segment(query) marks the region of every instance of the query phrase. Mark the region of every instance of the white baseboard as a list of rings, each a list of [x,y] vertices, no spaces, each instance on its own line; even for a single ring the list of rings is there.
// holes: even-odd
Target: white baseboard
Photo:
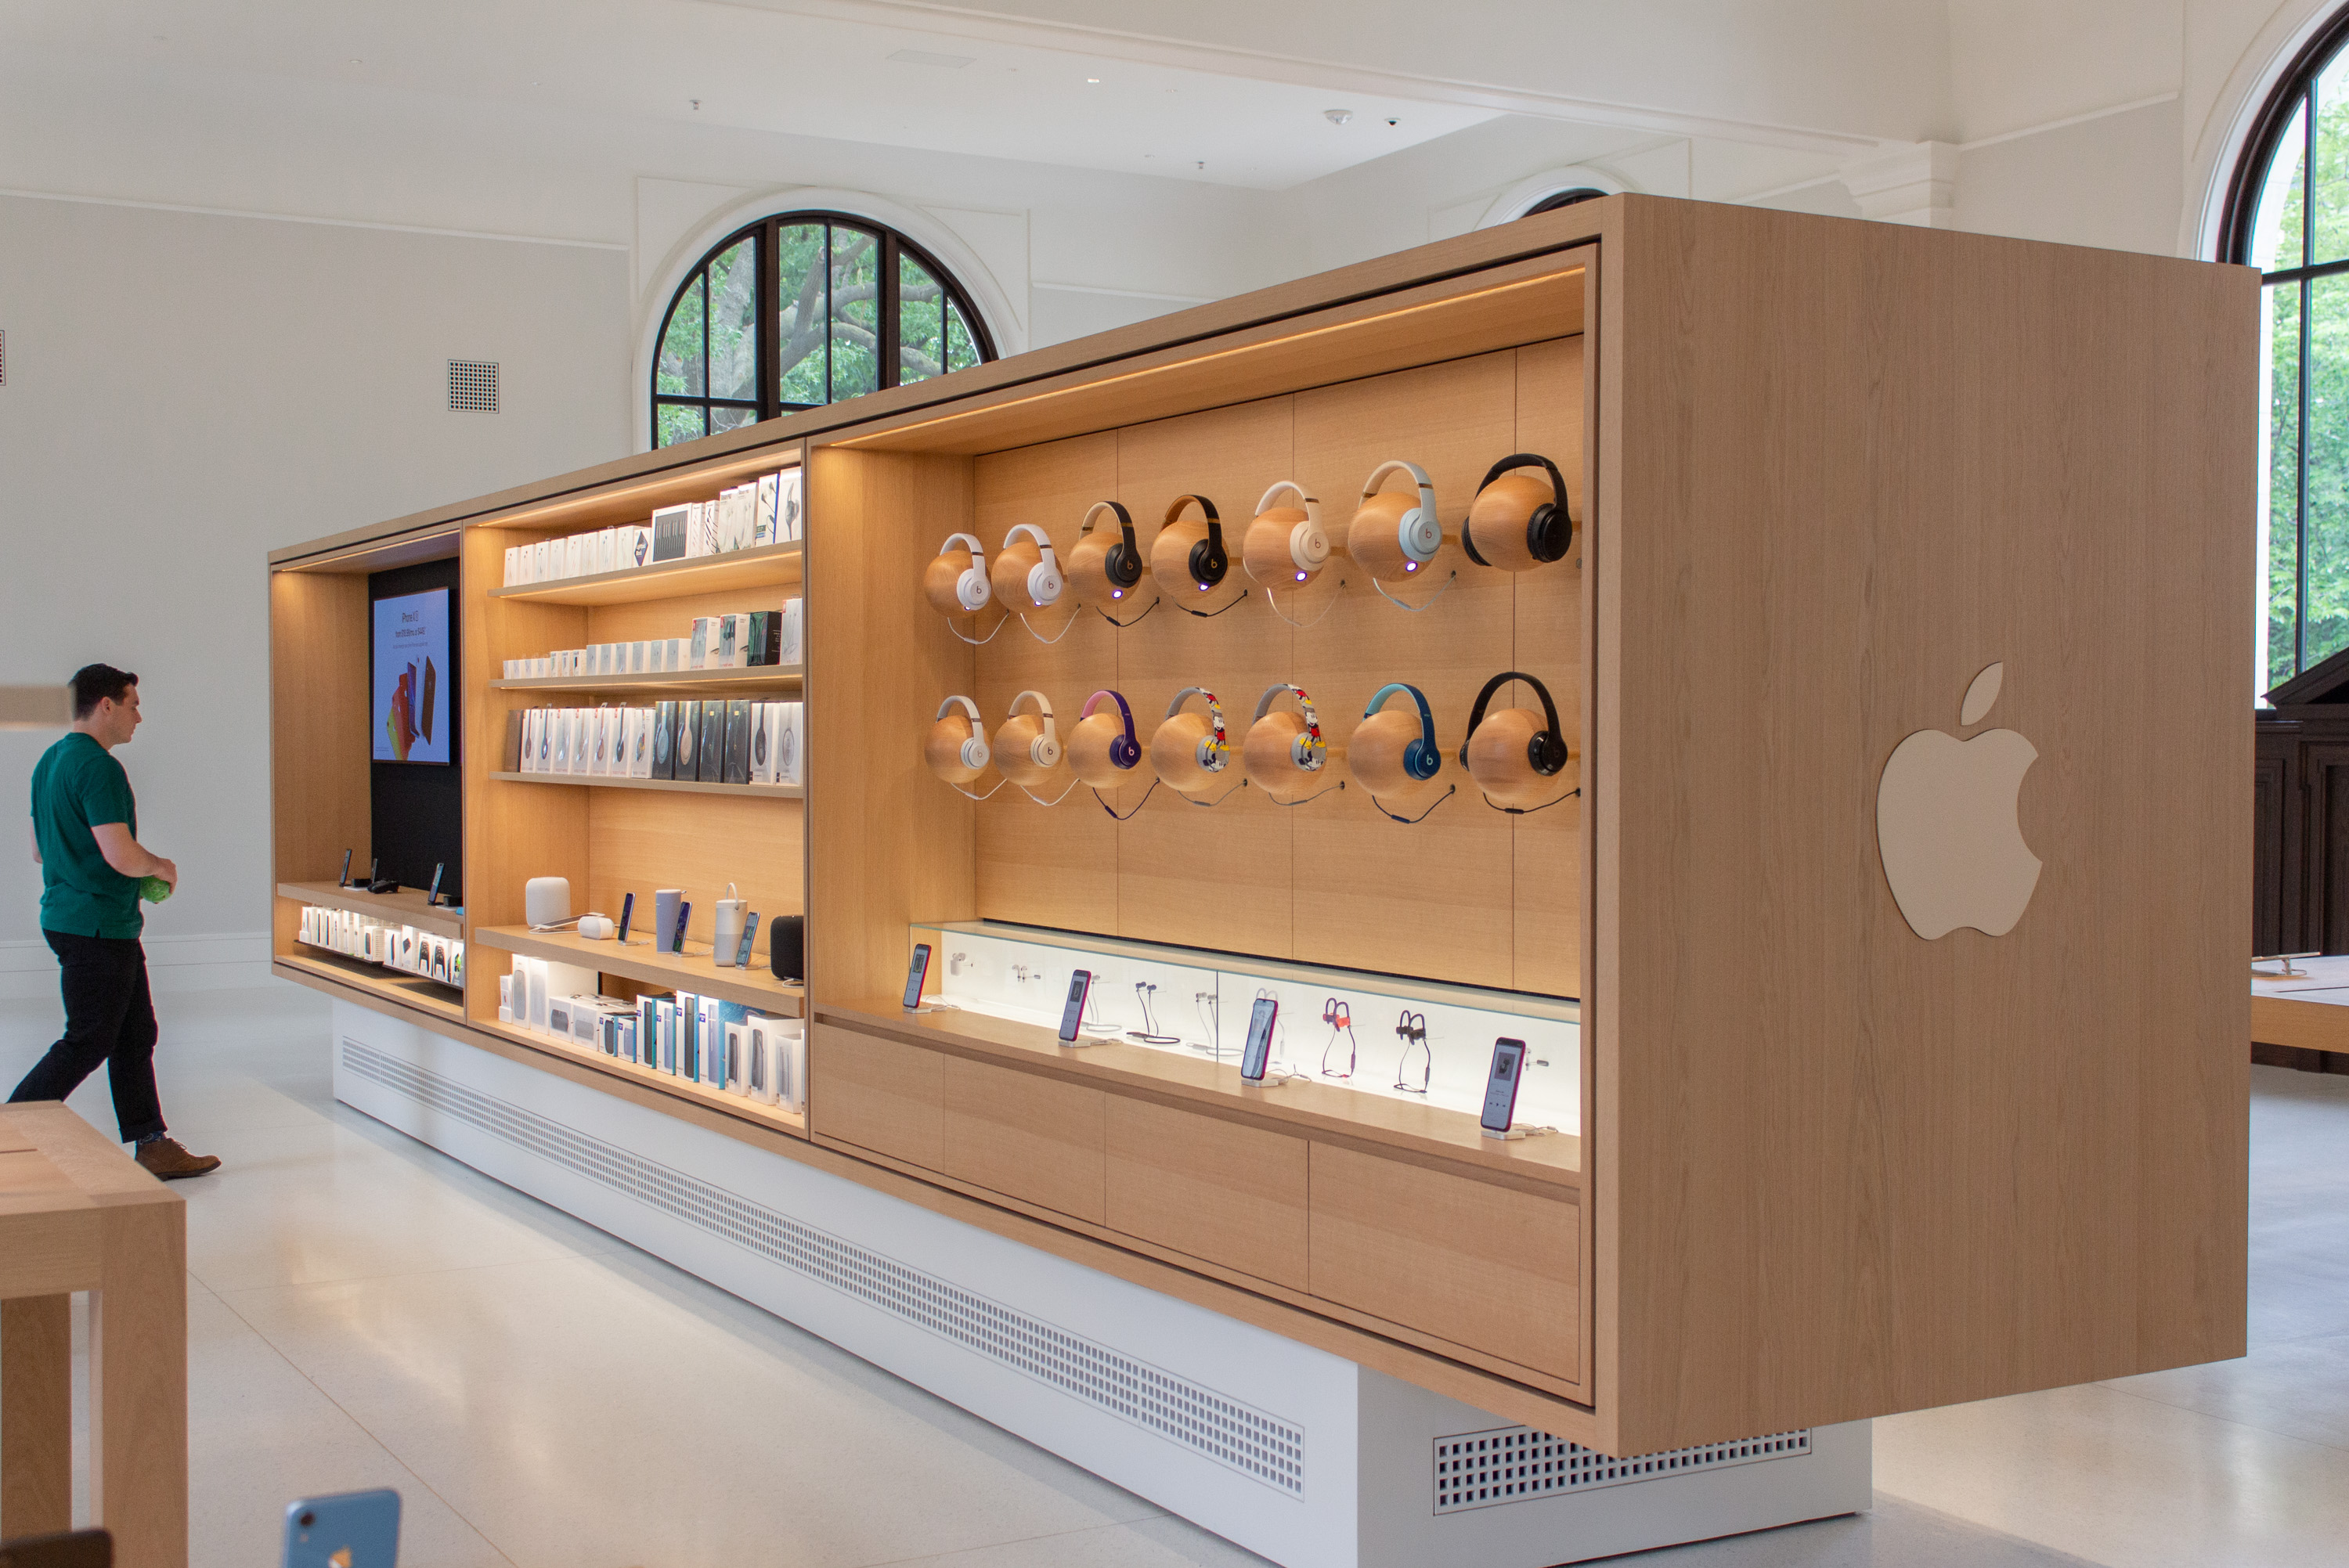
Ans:
[[[270,981],[270,936],[264,932],[178,935],[148,935],[144,939],[151,990],[160,995],[262,986]],[[44,939],[0,941],[0,999],[57,997],[57,961]]]

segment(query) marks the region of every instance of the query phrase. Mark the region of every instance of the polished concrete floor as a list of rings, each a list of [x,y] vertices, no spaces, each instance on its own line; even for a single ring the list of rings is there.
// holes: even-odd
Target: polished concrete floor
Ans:
[[[387,1484],[403,1493],[408,1568],[610,1568],[750,1563],[1003,1568],[1252,1563],[1259,1560],[709,1286],[332,1102],[324,1001],[286,986],[164,997],[160,1079],[175,1133],[229,1162],[221,1174],[188,1182],[194,1563],[238,1568],[273,1562],[282,1506],[299,1495]],[[2250,1357],[2235,1362],[1878,1421],[1873,1513],[1627,1559],[1682,1568],[2243,1565],[2349,1564],[2349,1078],[2253,1068]],[[54,1003],[0,1002],[0,1079],[13,1084],[57,1026]],[[101,1073],[72,1102],[99,1125],[113,1126]]]

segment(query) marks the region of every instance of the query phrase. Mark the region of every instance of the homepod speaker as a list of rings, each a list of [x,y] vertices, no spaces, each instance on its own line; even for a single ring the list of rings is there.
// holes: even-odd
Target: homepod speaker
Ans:
[[[1327,748],[1312,701],[1302,687],[1277,682],[1263,692],[1241,749],[1247,777],[1280,800],[1318,779],[1327,763]],[[1285,695],[1296,697],[1296,708],[1275,710],[1272,706]]]
[[[1313,580],[1332,553],[1331,541],[1320,521],[1319,501],[1294,481],[1281,480],[1270,487],[1261,499],[1243,542],[1243,565],[1251,578],[1261,584],[1301,587]],[[1286,491],[1294,496],[1299,505],[1274,506]]]
[[[1348,765],[1354,777],[1375,795],[1406,795],[1417,790],[1440,771],[1443,758],[1435,739],[1432,713],[1424,695],[1417,687],[1399,682],[1381,686],[1371,700],[1347,744]],[[1408,696],[1410,707],[1388,707],[1387,703],[1395,696]]]
[[[796,984],[804,981],[804,916],[796,913],[774,916],[769,925],[771,971],[777,979]]]
[[[1218,777],[1228,766],[1231,754],[1224,712],[1216,696],[1204,687],[1184,687],[1168,706],[1165,718],[1153,735],[1149,749],[1152,765],[1161,780],[1185,796],[1206,793],[1216,786]],[[1204,711],[1185,711],[1185,704],[1194,696],[1203,699]]]
[[[1578,786],[1578,769],[1571,743],[1564,736],[1557,706],[1546,686],[1537,677],[1510,670],[1493,676],[1481,690],[1473,707],[1459,758],[1493,805],[1520,810],[1549,802]],[[1534,692],[1541,706],[1539,712],[1516,707],[1487,711],[1488,704],[1504,684],[1521,681]]]
[[[1011,703],[1006,723],[997,730],[992,748],[994,763],[1005,778],[1023,788],[1042,782],[1061,761],[1062,753],[1049,700],[1040,691],[1029,690],[1020,692]],[[1027,715],[1019,711],[1024,703],[1036,710]]]
[[[1069,552],[1064,569],[1068,586],[1081,603],[1108,612],[1109,608],[1133,597],[1144,574],[1143,560],[1136,543],[1134,525],[1128,511],[1116,500],[1095,501],[1085,515],[1077,543]],[[1112,529],[1103,527],[1105,518],[1115,525]]]
[[[941,780],[957,786],[975,779],[988,767],[992,753],[981,727],[980,713],[975,702],[966,696],[951,696],[939,706],[936,721],[924,740],[924,761]]]
[[[545,927],[564,924],[571,919],[571,887],[567,879],[560,877],[537,877],[527,880],[525,889],[525,920],[531,927]]]
[[[1480,485],[1460,534],[1464,551],[1476,562],[1511,572],[1521,572],[1564,559],[1571,547],[1574,532],[1564,480],[1553,461],[1537,454],[1517,452],[1494,464]]]
[[[1348,553],[1378,581],[1406,581],[1419,573],[1442,547],[1443,535],[1433,482],[1423,469],[1409,461],[1391,460],[1379,466],[1364,484],[1359,506],[1348,529]],[[1387,478],[1406,475],[1415,487],[1412,492],[1381,490]]]
[[[1097,789],[1112,789],[1133,777],[1143,755],[1128,700],[1114,690],[1104,689],[1092,692],[1066,743],[1066,753],[1071,770],[1081,780]]]

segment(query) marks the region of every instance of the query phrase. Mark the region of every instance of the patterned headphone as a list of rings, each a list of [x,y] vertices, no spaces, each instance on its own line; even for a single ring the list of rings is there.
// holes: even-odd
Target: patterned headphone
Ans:
[[[1506,671],[1490,678],[1477,696],[1468,723],[1467,735],[1458,754],[1461,766],[1468,766],[1468,742],[1485,717],[1488,703],[1499,688],[1509,681],[1521,681],[1530,686],[1541,702],[1546,727],[1528,738],[1527,759],[1537,774],[1548,778],[1560,772],[1570,758],[1569,748],[1559,734],[1559,718],[1551,695],[1537,677],[1517,671]]]
[[[1105,511],[1114,513],[1121,528],[1122,540],[1108,546],[1102,570],[1111,586],[1112,599],[1120,599],[1141,581],[1145,568],[1136,542],[1134,526],[1129,511],[1120,503],[1112,500],[1095,502],[1084,517],[1080,535],[1092,531],[1096,517]]]
[[[1184,494],[1169,504],[1162,526],[1172,526],[1188,504],[1195,502],[1205,514],[1208,530],[1205,538],[1192,545],[1186,562],[1189,577],[1200,592],[1208,592],[1224,581],[1230,565],[1220,526],[1219,513],[1211,500],[1200,495]]]
[[[1387,700],[1398,693],[1408,694],[1417,707],[1422,727],[1421,736],[1406,744],[1401,761],[1404,771],[1412,779],[1424,782],[1441,771],[1442,757],[1435,737],[1431,708],[1423,694],[1417,687],[1404,683],[1391,683],[1378,689],[1364,710],[1363,717],[1367,719],[1379,711]]]
[[[991,594],[982,546],[975,535],[957,531],[948,537],[938,552],[941,556],[948,554],[958,542],[967,545],[972,562],[958,575],[955,585],[956,599],[966,612],[978,612],[988,603]]]
[[[1199,765],[1209,773],[1219,773],[1227,767],[1230,754],[1225,715],[1216,696],[1204,687],[1185,687],[1175,696],[1166,710],[1166,718],[1173,718],[1187,699],[1195,696],[1204,698],[1207,706],[1211,733],[1195,743],[1195,757]]]
[[[1275,683],[1261,696],[1254,715],[1255,721],[1262,721],[1273,703],[1282,692],[1294,693],[1306,726],[1305,731],[1290,738],[1291,761],[1300,769],[1310,772],[1320,770],[1326,758],[1326,744],[1312,701],[1303,688],[1284,683]]]
[[[958,755],[961,765],[973,769],[984,769],[992,754],[986,738],[979,709],[973,699],[966,696],[950,696],[942,702],[936,716],[936,721],[943,722],[950,710],[958,705],[968,713],[971,723],[971,734],[961,742]]]
[[[1090,717],[1105,698],[1114,702],[1123,718],[1123,733],[1110,742],[1108,755],[1111,764],[1120,769],[1130,769],[1137,766],[1142,754],[1130,706],[1121,693],[1104,688],[1094,692],[1089,696],[1080,716],[1080,720]]]

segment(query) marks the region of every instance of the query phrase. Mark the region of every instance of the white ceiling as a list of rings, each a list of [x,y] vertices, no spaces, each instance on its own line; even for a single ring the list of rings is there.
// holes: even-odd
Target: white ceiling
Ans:
[[[1107,40],[1081,33],[1027,29],[1018,42],[873,20],[923,13],[863,6],[855,15],[818,15],[723,0],[419,0],[373,5],[234,0],[193,11],[173,0],[24,0],[0,7],[0,46],[123,60],[268,91],[272,79],[428,95],[454,116],[469,102],[738,128],[1264,189],[1282,190],[1495,118],[1495,108],[1340,90],[1086,52]],[[1333,107],[1352,111],[1342,127],[1324,116]]]

